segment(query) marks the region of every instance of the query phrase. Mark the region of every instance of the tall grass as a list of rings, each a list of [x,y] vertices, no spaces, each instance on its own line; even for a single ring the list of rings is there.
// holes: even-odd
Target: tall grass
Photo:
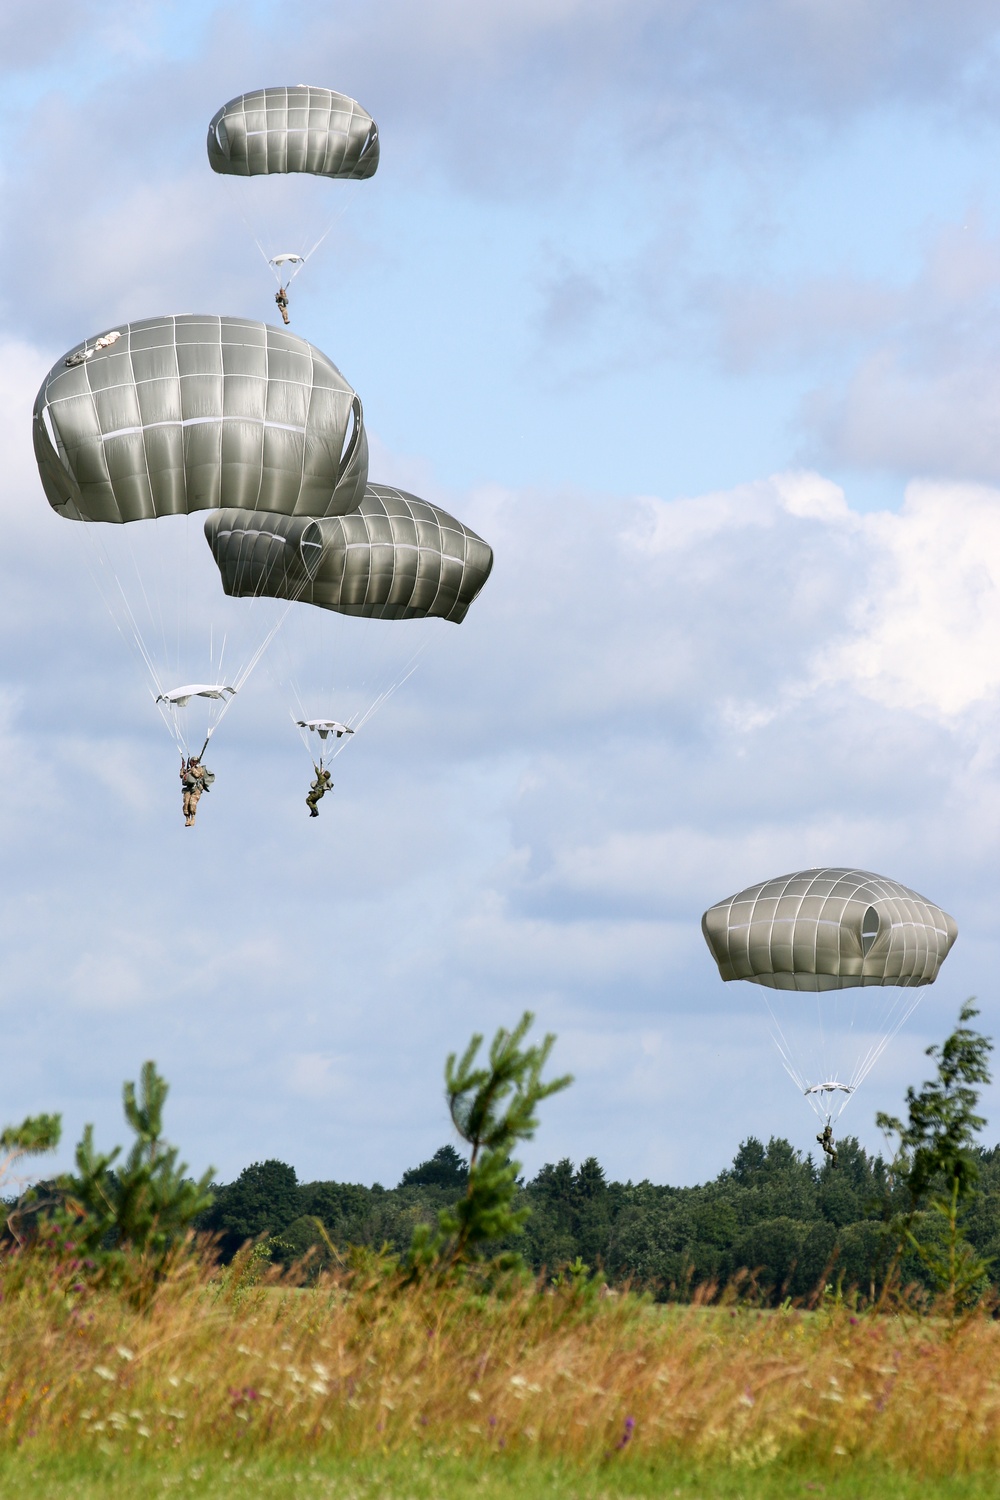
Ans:
[[[273,1280],[253,1289],[240,1266],[225,1275],[199,1254],[179,1255],[143,1311],[123,1293],[89,1286],[72,1260],[35,1252],[10,1255],[0,1265],[0,1450],[140,1452],[247,1457],[269,1453],[361,1458],[412,1451],[465,1458],[502,1450],[586,1465],[674,1459],[757,1468],[779,1461],[839,1469],[852,1457],[919,1475],[982,1471],[1000,1464],[1000,1328],[986,1315],[955,1324],[915,1315],[854,1314],[846,1307],[772,1313],[736,1305],[661,1307],[630,1295],[599,1297],[577,1286],[545,1290],[517,1284],[494,1296],[438,1287],[402,1288],[385,1275],[333,1277],[302,1289]]]

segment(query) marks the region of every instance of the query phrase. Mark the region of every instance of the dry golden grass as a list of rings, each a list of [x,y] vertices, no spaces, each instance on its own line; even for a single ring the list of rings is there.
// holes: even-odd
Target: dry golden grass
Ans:
[[[589,1466],[602,1460],[684,1461],[757,1469],[777,1461],[840,1469],[848,1457],[915,1474],[981,1473],[1000,1464],[1000,1327],[983,1315],[958,1326],[915,1316],[852,1315],[849,1310],[769,1313],[738,1307],[660,1307],[629,1296],[598,1298],[518,1287],[504,1297],[478,1297],[467,1291],[337,1283],[301,1290],[275,1285],[239,1296],[196,1257],[180,1261],[144,1313],[114,1292],[89,1290],[51,1260],[39,1255],[0,1262],[0,1452],[27,1447],[40,1454],[71,1449],[243,1457],[305,1453],[345,1458],[421,1452],[473,1457],[503,1450]]]

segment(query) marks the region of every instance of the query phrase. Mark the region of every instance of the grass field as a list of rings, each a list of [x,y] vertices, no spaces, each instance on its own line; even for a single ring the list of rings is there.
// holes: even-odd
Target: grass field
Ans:
[[[678,1464],[631,1463],[624,1467],[602,1466],[590,1468],[520,1459],[481,1461],[423,1454],[349,1460],[289,1459],[222,1460],[217,1454],[181,1462],[164,1456],[129,1459],[79,1453],[41,1461],[26,1454],[0,1460],[0,1495],[30,1495],[38,1500],[106,1500],[107,1495],[136,1500],[158,1500],[171,1495],[199,1500],[273,1499],[296,1494],[341,1500],[493,1500],[599,1500],[603,1497],[642,1500],[785,1500],[785,1496],[827,1500],[994,1500],[1000,1490],[995,1473],[923,1480],[879,1466],[849,1462],[840,1473],[777,1465],[753,1472]]]
[[[72,1264],[32,1254],[0,1265],[0,1495],[277,1495],[302,1490],[339,1496],[682,1495],[764,1497],[788,1495],[994,1497],[1000,1495],[1000,1326],[983,1314],[956,1326],[917,1314],[863,1315],[844,1307],[771,1313],[744,1306],[662,1307],[631,1296],[599,1298],[590,1291],[514,1286],[506,1296],[479,1296],[462,1289],[403,1289],[383,1275],[361,1285],[332,1280],[316,1288],[250,1287],[191,1257],[180,1261],[144,1312],[118,1292],[88,1287]]]

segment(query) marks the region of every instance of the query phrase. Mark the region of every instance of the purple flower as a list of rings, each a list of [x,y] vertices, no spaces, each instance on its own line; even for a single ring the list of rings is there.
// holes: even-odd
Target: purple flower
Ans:
[[[616,1450],[620,1450],[625,1448],[631,1440],[635,1426],[635,1422],[633,1416],[626,1416],[625,1420],[623,1433],[616,1445]]]

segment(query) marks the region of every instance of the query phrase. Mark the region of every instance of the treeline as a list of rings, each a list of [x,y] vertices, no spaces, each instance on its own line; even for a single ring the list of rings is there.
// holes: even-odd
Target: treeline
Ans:
[[[855,1287],[870,1297],[898,1241],[886,1228],[909,1205],[902,1189],[894,1186],[882,1156],[870,1157],[853,1137],[838,1143],[838,1165],[818,1165],[781,1137],[765,1144],[751,1136],[739,1147],[731,1166],[709,1183],[687,1188],[611,1181],[593,1156],[576,1167],[567,1159],[544,1166],[532,1180],[520,1184],[515,1206],[531,1211],[516,1247],[533,1271],[553,1275],[574,1264],[601,1271],[611,1285],[639,1284],[664,1299],[685,1298],[706,1283],[724,1284],[748,1270],[770,1299],[806,1299],[825,1284]],[[294,1168],[275,1159],[249,1166],[230,1184],[216,1184],[214,1202],[198,1223],[220,1236],[221,1254],[228,1259],[248,1240],[268,1235],[275,1256],[289,1263],[308,1253],[318,1267],[354,1245],[405,1253],[417,1224],[429,1223],[466,1188],[467,1168],[456,1150],[445,1145],[428,1161],[404,1173],[396,1188],[322,1181],[299,1183]],[[1000,1147],[978,1151],[981,1190],[962,1222],[966,1239],[982,1258],[994,1258],[992,1274],[1000,1282]],[[929,1285],[927,1267],[913,1254],[900,1267],[905,1280]],[[933,1214],[917,1215],[918,1238],[933,1239],[939,1230]]]

